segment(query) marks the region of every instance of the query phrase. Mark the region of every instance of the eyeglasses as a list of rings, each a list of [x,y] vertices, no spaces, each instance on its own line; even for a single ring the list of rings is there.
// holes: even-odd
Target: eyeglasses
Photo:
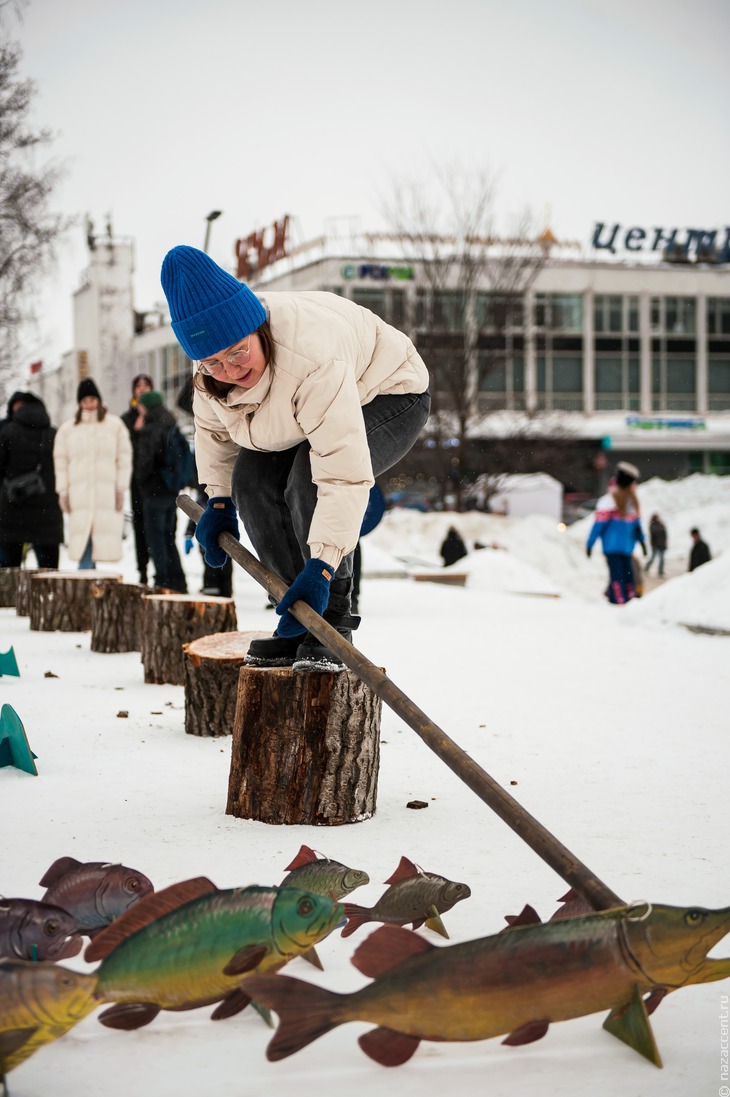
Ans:
[[[250,358],[251,351],[250,340],[251,338],[249,334],[248,343],[245,347],[241,347],[227,354],[221,359],[212,358],[200,361],[199,365],[202,372],[210,376],[214,376],[222,371],[226,366],[235,369],[246,365]]]

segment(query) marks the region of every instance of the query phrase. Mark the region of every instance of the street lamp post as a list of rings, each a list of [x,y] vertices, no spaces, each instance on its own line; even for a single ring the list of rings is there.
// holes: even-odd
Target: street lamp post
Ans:
[[[206,223],[207,221],[203,251],[207,254],[208,250],[212,222],[215,220],[221,215],[222,211],[218,210],[213,210],[205,217]]]

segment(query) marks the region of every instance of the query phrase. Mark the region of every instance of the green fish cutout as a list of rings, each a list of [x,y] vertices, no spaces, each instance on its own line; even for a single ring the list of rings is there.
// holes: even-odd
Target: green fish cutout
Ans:
[[[116,1004],[100,1015],[100,1021],[111,1028],[134,1029],[151,1022],[160,1010],[185,1010],[218,1003],[211,1017],[216,1020],[235,1015],[252,1000],[245,989],[245,977],[250,973],[276,970],[323,939],[342,919],[343,909],[328,898],[293,889],[254,887],[219,890],[205,877],[170,886],[139,901],[89,944],[85,954],[86,961],[102,960],[97,973],[99,998]]]

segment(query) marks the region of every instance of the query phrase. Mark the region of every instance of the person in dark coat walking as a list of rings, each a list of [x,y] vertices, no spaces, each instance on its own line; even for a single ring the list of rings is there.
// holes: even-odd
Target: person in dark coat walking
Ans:
[[[58,568],[59,546],[63,539],[63,520],[56,491],[53,451],[55,433],[42,400],[30,393],[16,391],[9,401],[7,418],[0,429],[0,538],[1,566],[16,567],[21,566],[24,544],[31,544],[39,567]],[[14,500],[13,478],[35,470],[39,473],[44,491]]]
[[[152,378],[146,374],[139,374],[132,380],[132,396],[128,410],[120,416],[129,431],[133,454],[133,466],[130,484],[130,490],[137,565],[139,574],[139,582],[143,585],[148,584],[147,571],[149,560],[149,552],[145,538],[142,499],[136,479],[136,455],[138,438],[144,422],[144,416],[140,413],[139,400],[143,394],[154,389]]]
[[[711,553],[708,545],[701,537],[699,529],[693,528],[690,532],[692,538],[693,544],[691,551],[688,570],[692,572],[698,567],[710,561],[711,559]]]
[[[454,526],[450,526],[448,530],[445,538],[440,547],[440,553],[445,567],[450,566],[460,559],[467,555],[468,550],[462,538]]]
[[[231,556],[227,556],[223,568],[213,568],[205,562],[204,550],[201,544],[200,551],[203,562],[203,585],[200,593],[213,596],[232,597],[233,567]],[[188,415],[193,415],[193,379],[192,374],[182,385],[176,399],[176,406]],[[184,551],[186,556],[193,550],[196,525],[194,520],[190,519],[185,531]],[[196,502],[205,510],[208,501],[205,486],[197,482],[189,486],[194,489]]]
[[[650,521],[649,531],[649,535],[651,550],[651,555],[645,568],[645,573],[648,575],[655,559],[658,559],[658,574],[660,578],[664,578],[664,560],[668,542],[667,537],[667,531],[666,527],[657,514],[653,514]]]
[[[161,472],[165,462],[167,432],[176,423],[172,413],[164,407],[161,394],[155,390],[141,394],[140,403],[145,422],[139,432],[137,444],[136,478],[142,500],[145,539],[155,567],[155,585],[187,594],[187,585],[176,544],[177,511],[175,494],[166,487]]]

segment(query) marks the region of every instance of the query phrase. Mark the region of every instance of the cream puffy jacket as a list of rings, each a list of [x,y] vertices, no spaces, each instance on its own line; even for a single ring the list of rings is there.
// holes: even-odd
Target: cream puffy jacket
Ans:
[[[128,430],[120,418],[109,413],[99,422],[96,411],[83,411],[81,421],[77,424],[70,420],[61,425],[56,434],[54,445],[54,458],[57,493],[69,495],[70,514],[65,515],[67,548],[72,560],[79,560],[83,554],[88,538],[92,537],[92,559],[96,562],[115,562],[122,558],[123,512],[115,508],[115,491],[126,491],[130,481],[132,453]]]
[[[258,295],[268,312],[274,344],[274,360],[253,389],[232,387],[223,401],[208,394],[196,384],[194,399],[196,462],[200,480],[210,497],[231,495],[231,474],[240,447],[270,452],[290,449],[305,440],[309,441],[312,477],[318,488],[318,499],[307,540],[312,554],[337,567],[343,555],[355,548],[373,477],[361,408],[377,396],[422,393],[429,387],[427,368],[408,337],[369,311],[333,293],[315,292],[265,292]]]

